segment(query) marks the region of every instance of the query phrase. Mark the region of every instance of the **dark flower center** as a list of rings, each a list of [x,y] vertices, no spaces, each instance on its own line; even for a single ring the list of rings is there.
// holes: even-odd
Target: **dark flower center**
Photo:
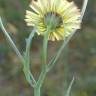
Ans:
[[[49,12],[45,14],[44,17],[44,25],[45,23],[46,27],[49,27],[53,30],[60,27],[63,23],[62,17],[57,13],[53,12]]]

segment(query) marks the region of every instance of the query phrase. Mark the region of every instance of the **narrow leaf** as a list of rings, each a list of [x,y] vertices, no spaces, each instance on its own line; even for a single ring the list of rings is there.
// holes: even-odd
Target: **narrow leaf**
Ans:
[[[74,76],[68,88],[65,96],[70,96],[71,91],[72,87],[73,84],[75,79],[74,80]]]

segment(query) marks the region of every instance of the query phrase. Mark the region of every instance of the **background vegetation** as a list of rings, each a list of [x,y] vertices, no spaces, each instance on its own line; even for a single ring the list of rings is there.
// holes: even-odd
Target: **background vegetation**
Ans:
[[[42,90],[42,96],[65,96],[63,95],[67,88],[69,83],[72,78],[73,74],[75,77],[75,81],[72,90],[72,96],[96,96],[96,0],[89,0],[89,1],[82,25],[81,30],[77,31],[77,32],[66,47],[58,61],[56,66],[54,68],[47,76],[43,85]],[[0,31],[0,96],[32,96],[33,92],[32,90],[33,90],[27,83],[25,79],[24,75],[22,71],[22,66],[18,58],[10,47],[2,32],[1,28]],[[5,26],[11,36],[16,43],[21,52],[24,50],[25,46],[25,39],[28,35],[31,32],[32,28],[27,27],[25,21],[24,23],[25,10],[28,9],[28,6],[31,0],[0,0],[0,14],[3,18]],[[39,60],[40,54],[40,50],[42,43],[42,37],[39,37],[35,36],[32,47],[31,48],[31,63],[32,61],[31,68],[33,73],[37,79],[40,72],[40,58]],[[48,61],[50,60],[53,55],[60,46],[62,44],[62,40],[61,42],[49,42],[48,53]],[[84,0],[75,0],[76,4],[81,8],[82,2]]]

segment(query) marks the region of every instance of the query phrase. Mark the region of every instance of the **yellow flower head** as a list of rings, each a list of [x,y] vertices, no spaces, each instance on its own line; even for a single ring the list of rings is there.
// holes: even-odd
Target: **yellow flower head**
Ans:
[[[30,5],[30,9],[31,7],[32,11],[28,11],[27,9],[26,14],[26,16],[25,21],[26,21],[28,26],[33,26],[37,29],[37,33],[38,35],[42,35],[43,36],[48,29],[49,27],[50,29],[50,31],[48,35],[48,39],[53,41],[58,40],[62,40],[66,37],[70,35],[73,31],[75,29],[79,29],[80,27],[80,11],[76,6],[74,3],[75,2],[70,2],[66,0],[40,0],[34,1],[32,0],[31,4]]]

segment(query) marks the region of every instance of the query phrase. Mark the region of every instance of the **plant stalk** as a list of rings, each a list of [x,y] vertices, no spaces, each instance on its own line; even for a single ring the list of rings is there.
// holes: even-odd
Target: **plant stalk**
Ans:
[[[35,88],[34,86],[34,96],[40,96],[40,87],[36,86]]]
[[[40,89],[42,85],[47,73],[46,68],[47,70],[47,52],[48,40],[49,28],[48,28],[44,36],[43,45],[42,56],[41,60],[42,59],[41,61],[42,65],[42,70],[36,85],[34,89],[34,95],[36,96],[40,96]]]
[[[10,36],[6,30],[3,24],[1,17],[0,18],[0,26],[6,38],[13,49],[23,64],[24,60],[23,57],[19,50],[18,49]]]

